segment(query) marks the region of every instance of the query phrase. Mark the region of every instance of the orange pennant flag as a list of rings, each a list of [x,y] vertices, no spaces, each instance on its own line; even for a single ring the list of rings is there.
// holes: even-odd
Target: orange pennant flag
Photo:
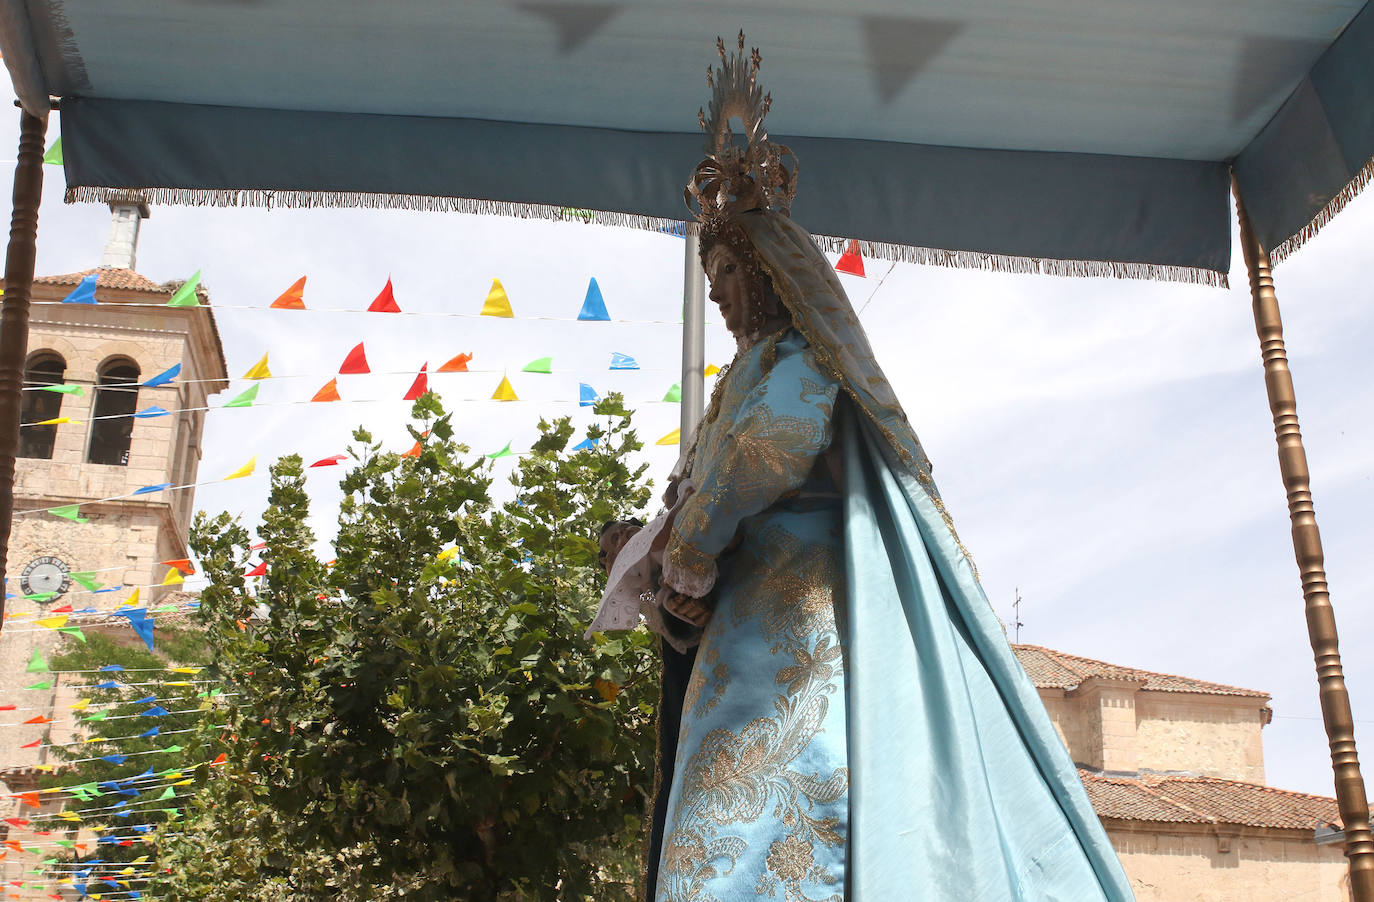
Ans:
[[[313,402],[327,402],[340,401],[341,398],[338,392],[337,378],[333,378],[314,394],[311,400]]]
[[[192,575],[196,572],[194,567],[189,559],[174,559],[158,562],[163,565],[175,568],[180,571],[183,575]]]
[[[454,372],[468,372],[468,364],[473,358],[473,354],[469,353],[460,353],[445,363],[437,369],[437,372],[443,373]]]
[[[392,282],[388,277],[387,284],[368,308],[368,312],[382,312],[398,313],[402,312],[394,298]]]
[[[401,455],[404,458],[408,458],[419,457],[422,451],[422,446],[420,442],[416,441],[413,447],[408,451]]]
[[[427,391],[427,361],[422,366],[417,376],[409,389],[404,396],[403,400],[411,401],[417,399]]]
[[[306,277],[302,276],[285,292],[270,304],[270,308],[281,309],[306,309],[303,299],[303,293],[306,282]]]
[[[36,716],[23,722],[25,724],[40,724],[53,723],[52,718],[49,718],[41,716]]]
[[[17,797],[22,804],[35,808],[40,808],[41,804],[38,792],[35,791],[19,793]]]

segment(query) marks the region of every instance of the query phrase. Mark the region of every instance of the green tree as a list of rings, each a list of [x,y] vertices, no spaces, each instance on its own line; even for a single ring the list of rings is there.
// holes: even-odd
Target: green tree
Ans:
[[[618,396],[596,407],[607,420],[586,430],[595,447],[570,450],[574,429],[567,418],[540,423],[540,437],[512,474],[514,498],[499,506],[491,500],[491,463],[454,441],[452,424],[434,395],[424,395],[413,408],[418,457],[383,452],[364,429],[355,432],[354,465],[345,477],[333,566],[316,559],[301,459],[289,456],[273,466],[270,500],[259,531],[267,573],[252,589],[243,575],[249,541],[246,529],[225,515],[198,518],[191,539],[210,584],[202,594],[202,613],[225,694],[228,762],[199,792],[182,836],[169,836],[164,864],[172,871],[159,896],[170,900],[289,899],[628,899],[638,876],[644,807],[651,777],[657,660],[647,632],[582,639],[604,582],[595,561],[600,524],[641,509],[649,497],[643,467],[631,467],[627,455],[641,447]]]

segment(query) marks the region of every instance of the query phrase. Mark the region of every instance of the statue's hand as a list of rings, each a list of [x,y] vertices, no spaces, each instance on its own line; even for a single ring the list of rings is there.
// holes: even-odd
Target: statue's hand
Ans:
[[[666,586],[661,586],[658,595],[662,607],[670,613],[691,624],[698,627],[703,627],[709,622],[712,612],[711,608],[701,599],[688,596]]]

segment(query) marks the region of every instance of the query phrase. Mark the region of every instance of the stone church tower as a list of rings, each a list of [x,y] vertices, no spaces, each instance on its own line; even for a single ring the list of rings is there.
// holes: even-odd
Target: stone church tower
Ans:
[[[60,636],[31,623],[34,617],[71,611],[71,625],[99,624],[140,586],[140,605],[155,604],[171,590],[158,587],[170,568],[159,562],[189,557],[187,541],[194,500],[192,485],[197,481],[207,398],[227,387],[226,365],[207,291],[198,289],[199,307],[166,307],[180,282],[155,283],[135,270],[138,230],[150,212],[140,196],[113,197],[111,234],[99,267],[80,272],[36,278],[24,385],[20,455],[16,463],[15,516],[7,563],[7,621],[0,639],[0,706],[13,704],[20,713],[50,704],[61,712],[65,693],[25,690],[24,672],[36,646],[47,654]],[[23,750],[49,728],[38,725],[10,727],[0,733],[0,770],[8,774],[45,763],[41,749]],[[95,275],[94,301],[61,303],[90,276]],[[71,576],[89,574],[111,592],[93,592]],[[45,511],[76,504],[81,522]],[[176,365],[181,371],[164,385],[145,385]],[[61,741],[67,731],[54,722],[50,741]],[[46,385],[78,386],[59,393],[42,389]],[[27,425],[66,418],[66,423]]]

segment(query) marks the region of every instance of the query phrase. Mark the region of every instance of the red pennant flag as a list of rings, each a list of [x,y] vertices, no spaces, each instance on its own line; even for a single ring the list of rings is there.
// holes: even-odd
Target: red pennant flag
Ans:
[[[368,312],[383,312],[400,313],[400,309],[394,298],[392,282],[389,277],[384,288],[368,308]]]
[[[340,401],[341,398],[338,392],[337,379],[333,378],[314,394],[311,400],[313,402],[325,402]]]
[[[306,309],[303,299],[303,292],[307,278],[303,275],[285,292],[270,304],[270,308],[281,309]]]
[[[473,358],[472,353],[460,353],[438,368],[437,372],[443,373],[454,372],[468,372],[468,364]]]
[[[412,401],[417,399],[427,391],[427,362],[422,365],[420,372],[403,398],[403,400]]]
[[[40,739],[28,744],[22,745],[19,747],[22,749],[38,748],[41,744],[42,740]]]
[[[245,574],[245,577],[257,577],[266,575],[266,564],[264,560]]]
[[[72,613],[74,608],[69,604],[68,604],[50,609],[50,613],[54,614],[63,613]]]
[[[3,820],[9,824],[16,827],[24,827],[29,825],[30,821],[26,819],[10,817]]]
[[[339,374],[365,374],[371,371],[365,356],[364,343],[360,342],[356,347],[349,352],[339,370]]]
[[[9,711],[16,710],[16,705],[12,704],[9,704],[0,706],[0,711]]]
[[[227,761],[227,753],[221,753],[211,762],[210,766],[217,766],[222,764]]]
[[[851,239],[847,248],[834,266],[837,271],[862,277],[866,275],[858,240]]]
[[[22,804],[35,808],[40,808],[41,804],[38,791],[28,792],[16,794]]]
[[[189,559],[175,559],[159,562],[163,565],[175,568],[184,575],[192,575],[196,572],[194,567]]]
[[[308,466],[311,468],[316,467],[333,466],[341,464],[348,456],[344,454],[338,454],[319,460]]]

